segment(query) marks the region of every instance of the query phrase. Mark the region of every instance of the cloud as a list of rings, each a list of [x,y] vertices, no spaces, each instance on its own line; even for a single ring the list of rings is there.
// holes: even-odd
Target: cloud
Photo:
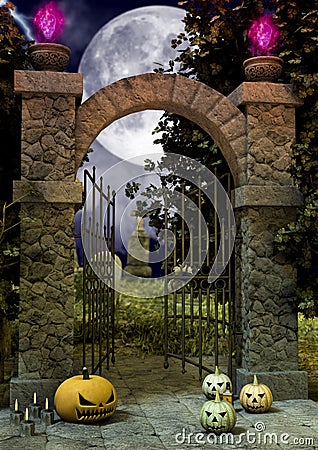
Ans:
[[[99,4],[94,6],[94,2],[88,2],[84,0],[79,0],[75,3],[71,0],[65,0],[60,3],[65,15],[65,25],[64,32],[62,37],[63,43],[71,48],[71,63],[73,71],[77,71],[80,60],[83,52],[98,30],[108,22],[112,18],[118,14],[118,10],[115,8],[110,8],[103,4]]]

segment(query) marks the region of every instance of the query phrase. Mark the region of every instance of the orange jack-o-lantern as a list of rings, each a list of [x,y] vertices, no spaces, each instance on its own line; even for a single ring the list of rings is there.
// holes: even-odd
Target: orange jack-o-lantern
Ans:
[[[273,401],[273,397],[272,393],[270,389],[266,384],[258,383],[257,375],[254,375],[254,379],[253,383],[249,383],[242,387],[239,398],[241,404],[246,411],[250,413],[263,413],[269,411],[271,407]]]
[[[66,380],[60,385],[56,391],[54,399],[54,403],[57,414],[64,420],[68,422],[91,423],[106,419],[113,415],[117,406],[117,395],[114,386],[105,378],[95,375],[89,375],[87,369],[83,367],[83,375],[77,375]]]

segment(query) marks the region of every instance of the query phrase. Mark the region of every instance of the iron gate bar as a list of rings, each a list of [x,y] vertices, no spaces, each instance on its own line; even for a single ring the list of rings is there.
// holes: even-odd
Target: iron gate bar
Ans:
[[[203,337],[214,329],[214,366],[219,365],[220,339],[226,344],[228,357],[227,368],[229,377],[233,378],[232,350],[233,346],[233,312],[232,261],[228,264],[223,273],[215,282],[210,285],[207,280],[210,269],[220,245],[223,264],[225,259],[225,253],[224,240],[232,230],[225,230],[225,220],[219,221],[215,208],[212,214],[212,220],[206,220],[207,226],[206,234],[207,244],[207,253],[204,265],[191,281],[190,285],[186,285],[169,296],[165,294],[164,303],[164,334],[165,338],[164,349],[164,367],[169,367],[169,357],[180,359],[183,373],[187,362],[199,368],[199,376],[202,377],[202,369],[212,373],[214,369],[203,366]],[[173,253],[168,259],[166,250],[165,255],[164,268],[166,276],[171,266],[175,268],[178,262],[177,255],[181,256],[181,269],[185,259],[186,249],[190,252],[191,264],[194,263],[193,240],[197,240],[196,254],[195,259],[202,257],[202,231],[201,216],[203,201],[201,186],[203,182],[199,179],[197,191],[198,221],[198,231],[197,236],[193,236],[193,230],[189,224],[186,232],[185,221],[181,220],[180,228],[181,232],[178,236],[176,225],[172,227],[176,243]],[[180,354],[169,351],[169,325],[170,321],[175,330],[180,323]],[[188,325],[192,337],[196,339],[197,361],[187,356],[186,352],[187,336],[186,332]],[[225,174],[218,178],[224,185],[229,196],[231,188],[231,174]],[[180,185],[181,194],[181,214],[184,218],[185,206],[185,182]],[[214,179],[214,203],[218,204],[217,180]],[[169,229],[168,216],[166,209],[167,202],[164,202],[165,208],[165,230]],[[191,194],[196,193],[191,187]],[[186,233],[190,234],[189,240]]]
[[[202,379],[202,335],[202,291],[203,290],[199,289],[199,378]]]
[[[185,318],[186,320],[185,313],[185,291],[186,290],[182,289],[182,332],[181,330],[182,336],[182,372],[185,373]]]
[[[115,252],[115,234],[114,230],[115,214],[115,191],[111,194],[109,185],[105,195],[102,176],[96,183],[96,172],[94,166],[92,175],[85,169],[84,174],[84,189],[83,202],[87,201],[89,183],[91,187],[90,205],[92,210],[89,218],[85,202],[83,214],[85,229],[82,237],[84,248],[96,264],[98,268],[98,276],[91,267],[85,253],[83,269],[83,341],[82,354],[83,366],[88,366],[87,355],[88,345],[90,342],[90,370],[92,374],[97,372],[101,375],[104,361],[108,370],[110,361],[115,362],[115,347],[114,328],[115,324],[114,313],[114,306],[115,298],[113,277],[115,264],[114,258]],[[106,206],[106,225],[103,224],[104,212]]]
[[[165,285],[164,294],[165,292],[164,299],[164,367],[166,370],[169,366],[168,357],[168,315],[169,311],[168,298],[168,281],[166,276],[164,280]],[[168,217],[167,198],[165,192],[163,193],[164,205],[164,214],[165,232],[164,230],[165,236],[165,243],[167,243],[167,232],[168,230],[166,225],[168,222]],[[167,245],[164,245],[164,271],[166,275],[168,271],[168,252]],[[176,251],[176,248],[173,249]]]

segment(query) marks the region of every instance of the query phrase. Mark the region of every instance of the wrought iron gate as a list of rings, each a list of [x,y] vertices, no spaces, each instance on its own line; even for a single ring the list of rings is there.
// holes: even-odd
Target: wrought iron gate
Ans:
[[[103,179],[101,176],[96,183],[95,166],[91,174],[85,169],[84,174],[84,203],[82,223],[82,239],[84,250],[83,279],[83,333],[82,337],[83,351],[83,366],[90,366],[90,373],[98,372],[101,376],[103,363],[105,362],[108,370],[110,361],[115,362],[115,305],[114,272],[115,237],[114,229],[115,217],[115,194],[111,192],[109,185],[104,193]],[[92,258],[94,268],[98,270],[99,277],[91,267]],[[88,254],[91,259],[90,263],[87,259]]]
[[[203,370],[213,373],[215,366],[222,366],[233,380],[234,322],[233,267],[230,261],[221,276],[211,285],[208,281],[208,276],[219,247],[222,243],[222,237],[225,232],[218,220],[217,212],[210,206],[206,207],[204,195],[198,187],[193,195],[197,200],[197,208],[203,215],[207,224],[207,239],[209,243],[206,257],[197,274],[193,277],[183,265],[186,253],[191,245],[189,230],[182,219],[178,225],[170,223],[165,213],[165,229],[173,231],[176,244],[173,251],[164,261],[164,271],[166,275],[174,272],[176,282],[189,276],[190,281],[180,288],[176,287],[173,292],[164,296],[163,301],[164,343],[164,368],[169,367],[169,358],[176,358],[180,360],[184,372],[187,363],[197,366],[201,379]],[[102,372],[103,364],[109,369],[110,361],[115,362],[115,288],[114,284],[115,230],[115,195],[107,185],[105,194],[102,177],[96,182],[95,167],[91,175],[86,169],[84,175],[84,198],[86,202],[83,212],[82,240],[86,253],[94,257],[94,261],[102,266],[98,277],[85,257],[84,259],[83,276],[83,366],[91,365],[91,373]],[[231,174],[225,174],[218,178],[229,196],[231,188]],[[178,335],[177,348],[172,338]],[[193,265],[195,265],[195,252],[193,252]],[[191,341],[193,348],[188,348]],[[186,186],[182,186],[183,194]]]
[[[190,281],[182,287],[164,298],[164,366],[169,367],[169,358],[173,357],[181,360],[183,372],[187,362],[198,367],[200,380],[202,376],[202,371],[213,372],[216,366],[222,366],[222,370],[226,370],[229,376],[234,380],[233,354],[234,350],[234,303],[233,262],[229,262],[221,276],[213,283],[208,283],[208,276],[220,245],[224,245],[222,238],[225,231],[219,222],[216,210],[211,207],[203,211],[204,195],[198,187],[192,196],[197,198],[197,207],[199,212],[203,214],[207,224],[207,239],[209,243],[206,258],[198,273],[193,277],[188,273],[189,267],[182,267],[185,256],[191,245],[189,233],[183,220],[179,224],[179,234],[175,225],[173,230],[176,243],[173,253],[165,261],[165,273],[170,274],[175,270],[177,282],[179,278],[189,277]],[[229,197],[231,189],[231,175],[227,173],[218,178]],[[179,329],[180,349],[177,353],[171,351],[172,343],[171,334],[175,335]],[[182,185],[182,202],[185,198],[185,186]],[[166,217],[165,229],[170,227]],[[200,235],[197,240],[200,246]],[[196,265],[195,257],[192,265]],[[182,261],[178,267],[178,260]],[[189,349],[189,342],[193,344]],[[217,188],[214,194],[217,195]]]

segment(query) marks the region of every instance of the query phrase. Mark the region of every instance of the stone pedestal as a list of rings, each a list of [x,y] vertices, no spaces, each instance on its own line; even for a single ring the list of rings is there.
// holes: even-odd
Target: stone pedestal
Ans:
[[[53,401],[54,392],[60,381],[72,375],[73,359],[74,283],[74,206],[82,202],[82,185],[74,179],[75,161],[75,120],[76,98],[82,95],[82,77],[78,74],[47,72],[16,71],[15,76],[15,92],[22,95],[22,136],[21,179],[14,182],[14,200],[21,202],[21,225],[20,292],[18,378],[11,380],[11,406],[16,397],[23,408],[31,401],[34,391],[40,400],[46,397]]]
[[[137,224],[136,228],[131,235],[128,240],[128,257],[127,264],[125,268],[126,272],[134,276],[145,278],[148,278],[152,276],[152,270],[149,263],[150,238],[144,228],[143,222],[143,218],[137,216]],[[129,277],[125,276],[129,279]]]

